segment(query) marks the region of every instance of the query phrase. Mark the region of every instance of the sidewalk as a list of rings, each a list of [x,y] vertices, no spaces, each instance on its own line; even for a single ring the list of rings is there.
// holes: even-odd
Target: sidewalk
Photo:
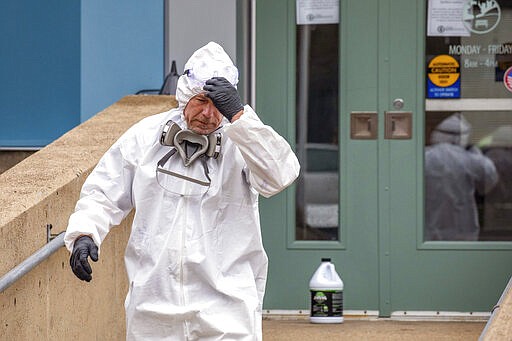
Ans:
[[[347,319],[341,324],[312,324],[306,319],[287,320],[263,319],[263,341],[313,341],[320,340],[324,341],[349,340],[410,340],[419,341],[426,340],[430,341],[435,340],[459,340],[469,341],[478,339],[485,326],[485,322],[480,321],[476,322],[472,321],[465,322],[461,321],[407,321],[378,318],[373,319]]]

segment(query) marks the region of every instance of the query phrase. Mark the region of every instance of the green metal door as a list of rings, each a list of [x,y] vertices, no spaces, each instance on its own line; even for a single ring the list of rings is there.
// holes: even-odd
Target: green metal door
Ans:
[[[465,88],[473,70],[467,60],[471,56],[456,52],[469,44],[465,35],[450,38],[439,33],[427,33],[427,24],[437,18],[425,0],[357,0],[323,1],[324,8],[314,7],[315,1],[289,0],[285,1],[257,0],[256,8],[256,109],[263,119],[295,144],[302,166],[302,175],[295,186],[275,197],[260,200],[264,243],[270,259],[268,284],[264,308],[270,310],[299,310],[308,308],[308,282],[322,257],[331,257],[345,284],[344,297],[345,310],[361,313],[377,313],[381,316],[409,314],[416,311],[438,314],[445,312],[489,312],[511,275],[512,248],[510,227],[490,237],[473,240],[433,240],[425,237],[425,176],[424,156],[432,126],[456,111],[463,112],[477,128],[480,141],[484,141],[493,129],[511,124],[512,93],[500,88],[494,93],[450,100],[428,98],[431,84],[426,81],[435,68],[429,68],[432,47],[443,49],[461,65],[455,71]],[[339,20],[304,24],[304,20],[315,20],[313,15],[303,15],[306,9],[320,14],[317,19],[331,15],[338,2]],[[492,117],[472,106],[475,98],[484,101],[491,112],[494,125],[482,124]],[[485,212],[490,212],[481,197],[477,197],[481,224]],[[512,13],[512,4],[502,0],[501,13]],[[512,23],[506,21],[504,32],[511,32]],[[337,93],[337,100],[330,101],[333,88]],[[490,73],[490,69],[482,66],[482,74]],[[508,57],[506,48],[501,55]]]

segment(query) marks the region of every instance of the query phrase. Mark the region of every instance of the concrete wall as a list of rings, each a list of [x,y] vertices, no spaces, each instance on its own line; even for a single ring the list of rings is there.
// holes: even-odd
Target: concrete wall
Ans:
[[[53,234],[65,230],[68,218],[73,209],[83,182],[104,152],[128,127],[145,116],[165,111],[176,105],[173,96],[127,96],[41,150],[17,164],[0,175],[0,274],[3,275],[46,244],[46,224],[53,224]],[[0,309],[1,313],[0,334],[2,340],[123,340],[125,336],[124,301],[127,285],[123,260],[124,249],[130,230],[131,215],[105,239],[98,263],[93,263],[93,280],[89,283],[78,280],[72,273],[69,266],[69,252],[63,247],[20,280],[0,294]]]
[[[502,295],[494,308],[490,318],[479,339],[481,341],[493,341],[510,340],[512,336],[512,277],[511,277]]]
[[[167,43],[166,41],[168,59],[166,62],[169,68],[167,72],[169,71],[172,60],[176,61],[177,69],[179,74],[183,73],[185,63],[195,50],[211,41],[219,43],[230,57],[235,64],[237,63],[236,46],[236,19],[236,0],[195,1],[185,0],[168,0],[167,12],[168,20]]]

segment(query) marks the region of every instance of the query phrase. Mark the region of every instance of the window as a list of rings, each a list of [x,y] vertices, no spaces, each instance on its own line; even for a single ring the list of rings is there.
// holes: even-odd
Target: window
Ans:
[[[296,54],[297,66],[296,73],[297,85],[296,89],[297,125],[297,154],[302,167],[300,176],[297,182],[296,201],[296,240],[339,240],[339,225],[338,160],[339,84],[339,24],[316,24],[314,25],[297,25],[297,47]]]
[[[443,1],[429,0],[427,14],[426,61],[425,184],[425,241],[452,240],[492,241],[512,240],[512,1],[466,1]]]

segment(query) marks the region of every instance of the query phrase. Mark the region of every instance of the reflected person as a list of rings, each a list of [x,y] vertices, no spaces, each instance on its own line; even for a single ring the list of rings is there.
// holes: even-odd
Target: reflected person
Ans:
[[[484,154],[492,160],[495,166],[499,176],[499,180],[497,184],[484,198],[484,212],[486,228],[489,232],[496,231],[507,231],[506,239],[510,240],[511,236],[512,212],[512,125],[501,126],[491,133],[489,141],[481,146]]]
[[[481,153],[477,146],[468,146],[471,126],[461,113],[455,113],[444,120],[435,128],[431,135],[431,145],[425,148],[425,241],[441,240],[460,241],[471,241],[478,240],[479,228],[478,214],[475,197],[475,193],[483,195],[494,187],[498,179],[497,171],[492,161]]]

